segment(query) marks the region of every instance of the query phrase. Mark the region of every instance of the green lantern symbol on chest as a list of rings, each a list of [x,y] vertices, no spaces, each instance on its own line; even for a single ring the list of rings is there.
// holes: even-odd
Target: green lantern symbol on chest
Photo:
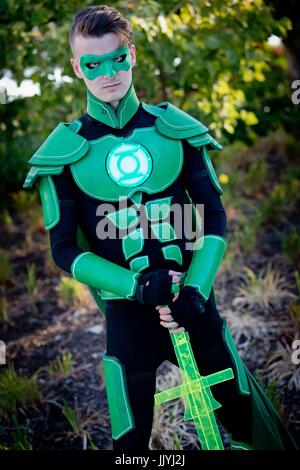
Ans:
[[[120,186],[127,187],[134,187],[140,185],[148,179],[151,173],[153,165],[152,159],[147,149],[140,144],[132,142],[130,143],[121,143],[112,148],[107,157],[106,162],[106,169],[111,179]]]

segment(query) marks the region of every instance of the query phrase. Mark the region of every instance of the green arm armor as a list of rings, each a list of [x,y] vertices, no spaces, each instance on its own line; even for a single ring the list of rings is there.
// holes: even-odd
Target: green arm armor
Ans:
[[[80,282],[97,289],[103,289],[130,300],[134,300],[138,279],[141,275],[140,273],[131,271],[110,261],[100,257],[91,252],[85,252],[78,255],[74,260],[71,266],[71,272],[73,277]]]
[[[32,187],[38,177],[45,175],[56,175],[62,173],[64,165],[76,162],[80,159],[87,153],[89,146],[88,140],[77,134],[82,125],[82,122],[76,120],[70,124],[64,123],[60,123],[48,137],[41,146],[35,153],[29,161],[31,168],[27,175],[26,179],[23,185],[25,189]]]
[[[51,175],[47,175],[41,177],[38,184],[41,200],[43,212],[45,229],[49,230],[55,226],[59,222],[60,218],[60,208],[55,186],[52,179]]]
[[[218,192],[222,195],[223,191],[216,174],[209,154],[206,146],[204,146],[203,149],[203,160],[209,177],[213,185]]]
[[[205,301],[208,299],[212,287],[218,270],[226,249],[226,241],[223,237],[215,235],[207,235],[198,239],[195,244],[195,248],[192,259],[184,285],[194,287],[203,297]]]

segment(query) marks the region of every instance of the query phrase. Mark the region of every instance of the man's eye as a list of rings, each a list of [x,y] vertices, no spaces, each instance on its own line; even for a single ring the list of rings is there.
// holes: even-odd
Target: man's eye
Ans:
[[[125,58],[126,58],[126,54],[124,54],[120,56],[112,60],[114,60],[114,62],[124,62]]]
[[[87,63],[86,66],[87,68],[92,70],[93,69],[94,69],[99,66],[99,62],[97,63]]]

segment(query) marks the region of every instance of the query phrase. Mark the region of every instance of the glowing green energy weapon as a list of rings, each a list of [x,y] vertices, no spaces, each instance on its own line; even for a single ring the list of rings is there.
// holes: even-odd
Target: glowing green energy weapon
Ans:
[[[173,345],[183,380],[182,384],[171,389],[157,393],[154,397],[156,406],[182,396],[185,408],[184,420],[193,420],[201,446],[202,450],[223,450],[224,448],[214,414],[214,410],[220,408],[221,404],[214,399],[210,387],[217,384],[233,378],[234,374],[231,368],[202,377],[199,372],[192,349],[188,332],[170,333]]]

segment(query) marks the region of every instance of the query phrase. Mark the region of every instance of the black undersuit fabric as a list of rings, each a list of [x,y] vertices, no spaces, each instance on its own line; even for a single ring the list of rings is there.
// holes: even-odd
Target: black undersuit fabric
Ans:
[[[148,449],[153,417],[156,370],[165,359],[178,365],[168,330],[160,325],[159,315],[153,306],[141,305],[137,301],[123,300],[110,300],[106,302],[107,354],[118,358],[125,368],[129,398],[136,427],[118,439],[113,439],[113,448],[117,450],[144,450]],[[101,202],[82,192],[73,180],[69,167],[60,175],[53,177],[59,200],[61,215],[59,223],[49,231],[53,259],[58,266],[69,273],[72,262],[82,251],[78,246],[76,240],[76,231],[78,224],[82,228],[94,253],[129,269],[129,263],[124,259],[120,240],[98,240],[95,227],[100,220],[95,211]],[[211,182],[203,162],[201,151],[190,146],[187,142],[183,142],[184,150],[184,164],[179,177],[165,190],[154,195],[143,195],[142,203],[150,200],[172,195],[172,203],[184,204],[184,188],[187,189],[194,203],[204,204],[204,234],[214,234],[224,237],[226,229],[226,216],[219,194]],[[218,312],[212,291],[206,305],[205,313],[195,318],[189,332],[192,346],[200,372],[204,375],[234,366],[225,346],[221,335],[223,321]],[[213,395],[223,406],[217,412],[218,417],[234,439],[249,442],[251,433],[250,398],[239,395],[236,380],[230,380],[212,388]],[[79,133],[89,140],[97,139],[109,133],[118,136],[128,136],[134,128],[154,126],[155,117],[147,113],[140,105],[138,111],[123,129],[113,129],[97,121],[86,114],[80,118],[83,124]],[[175,261],[165,260],[162,255],[160,241],[151,238],[145,241],[143,251],[139,255],[147,254],[150,259],[150,266],[145,272],[162,268],[166,268],[184,271],[189,267],[193,253],[185,248],[185,240],[176,240],[182,251],[184,263],[180,267]]]

